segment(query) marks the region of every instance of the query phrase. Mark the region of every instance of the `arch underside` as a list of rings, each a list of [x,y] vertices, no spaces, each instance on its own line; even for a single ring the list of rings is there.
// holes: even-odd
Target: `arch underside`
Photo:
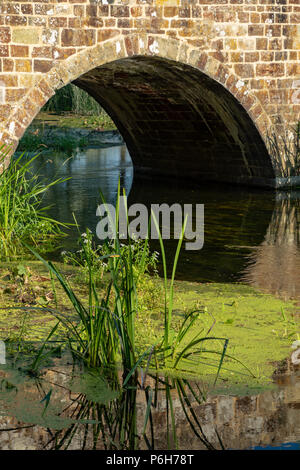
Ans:
[[[187,65],[159,57],[133,56],[102,65],[80,76],[73,83],[86,91],[98,101],[113,119],[121,132],[134,162],[135,171],[148,175],[179,177],[199,181],[218,181],[257,185],[267,185],[274,177],[274,171],[265,145],[251,118],[234,97],[220,84],[197,69]]]

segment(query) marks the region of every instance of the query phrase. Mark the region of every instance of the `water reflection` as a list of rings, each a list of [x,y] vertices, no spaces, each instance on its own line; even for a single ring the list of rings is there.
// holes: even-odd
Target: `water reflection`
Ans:
[[[173,180],[169,181],[153,180],[134,181],[129,198],[129,203],[136,201],[143,203],[149,208],[150,204],[159,204],[166,203],[170,205],[175,203],[186,204],[204,203],[204,246],[202,250],[196,251],[186,251],[183,246],[180,256],[177,271],[177,278],[186,280],[202,282],[226,282],[239,281],[241,272],[246,265],[246,257],[252,249],[262,242],[273,212],[274,204],[273,195],[269,192],[249,190],[245,188],[216,184],[202,185],[198,187],[192,187],[185,182]],[[177,240],[165,241],[170,267],[177,247]],[[153,248],[159,250],[159,244],[152,240],[151,244]]]
[[[203,403],[203,396],[197,384],[193,384],[184,379],[171,379],[167,377],[150,376],[141,383],[136,373],[126,384],[120,372],[112,370],[103,375],[98,371],[66,367],[62,366],[44,371],[42,376],[31,377],[18,363],[19,367],[6,367],[2,372],[2,379],[0,393],[0,414],[5,417],[0,420],[0,449],[10,448],[19,449],[20,445],[35,449],[99,449],[122,450],[151,449],[171,449],[180,448],[177,419],[178,405],[191,432],[203,447],[211,450],[215,448],[209,441],[203,432],[199,418],[193,409],[193,400],[196,404]],[[27,433],[28,439],[24,439],[23,430],[31,427],[32,433]],[[10,431],[14,431],[12,441]],[[5,441],[7,437],[9,444]]]

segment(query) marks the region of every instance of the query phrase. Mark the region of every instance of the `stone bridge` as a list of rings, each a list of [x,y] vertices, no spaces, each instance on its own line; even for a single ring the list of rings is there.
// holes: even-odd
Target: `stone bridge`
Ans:
[[[56,90],[72,82],[85,90],[96,99],[111,116],[125,139],[136,169],[151,174],[192,178],[197,181],[210,180],[274,187],[291,180],[284,178],[298,173],[290,169],[294,162],[285,160],[282,143],[293,146],[291,129],[300,119],[300,0],[18,0],[0,0],[0,142],[12,145],[13,150],[28,126],[39,111]]]

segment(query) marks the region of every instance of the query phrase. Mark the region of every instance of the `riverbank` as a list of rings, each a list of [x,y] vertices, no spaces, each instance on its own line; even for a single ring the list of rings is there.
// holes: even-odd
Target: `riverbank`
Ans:
[[[196,319],[192,329],[185,341],[190,342],[195,334],[201,332],[201,336],[221,339],[203,342],[205,351],[193,362],[181,361],[175,371],[166,368],[162,371],[177,375],[185,374],[201,380],[208,384],[212,384],[216,375],[222,337],[229,340],[225,358],[218,381],[218,388],[243,393],[262,389],[272,386],[272,374],[280,362],[290,356],[292,343],[299,334],[299,307],[292,301],[284,301],[243,284],[198,283],[194,282],[176,281],[174,295],[174,310],[171,333],[175,335],[182,321],[190,311],[195,311]],[[59,284],[55,282],[55,290],[48,272],[41,263],[33,261],[19,263],[0,264],[0,302],[2,307],[0,315],[0,331],[1,339],[17,342],[44,341],[57,320],[51,313],[51,309],[56,309],[75,320],[76,316],[68,299]],[[163,328],[163,298],[162,279],[148,276],[140,286],[140,308],[136,321],[137,348],[141,353],[160,339]],[[78,269],[61,263],[56,263],[72,286],[75,293],[80,299],[88,301],[87,287]],[[107,281],[104,277],[99,286],[99,294],[103,291]],[[58,340],[64,336],[63,327],[56,331]]]
[[[101,147],[125,144],[123,139],[113,123],[107,115],[91,116],[82,116],[71,114],[65,114],[59,115],[52,113],[40,112],[33,122],[28,128],[19,143],[17,151],[28,152],[32,152],[50,150],[57,150],[65,152],[69,152],[77,148],[94,147]]]

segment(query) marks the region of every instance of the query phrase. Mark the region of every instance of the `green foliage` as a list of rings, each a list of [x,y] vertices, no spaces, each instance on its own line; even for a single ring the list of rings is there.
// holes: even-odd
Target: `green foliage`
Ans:
[[[275,131],[266,135],[270,155],[272,156],[277,176],[285,177],[298,176],[300,175],[300,123],[299,121],[295,128],[287,129],[284,134],[278,137]]]
[[[76,139],[69,137],[62,137],[53,141],[49,141],[48,137],[44,137],[43,133],[40,129],[36,129],[38,130],[32,131],[28,130],[19,142],[18,151],[24,151],[33,152],[38,151],[42,149],[46,149],[50,148],[55,151],[62,151],[68,153],[68,154],[78,147],[82,148],[86,147],[88,143],[85,138]]]
[[[112,120],[109,115],[107,115],[104,111],[99,115],[94,115],[86,118],[83,123],[85,127],[91,127],[99,130],[103,130],[116,129],[116,126]]]
[[[50,145],[53,150],[58,151],[64,151],[68,153],[71,153],[76,147],[82,148],[86,147],[88,144],[87,139],[83,138],[78,139],[74,139],[66,137],[62,137],[55,142]]]
[[[35,246],[39,246],[42,252],[50,251],[56,245],[58,240],[63,234],[61,227],[64,225],[46,216],[46,212],[48,208],[41,206],[43,194],[52,186],[64,181],[63,179],[58,179],[48,184],[44,184],[37,181],[37,175],[31,173],[31,164],[38,158],[38,154],[27,160],[23,154],[16,159],[12,158],[10,165],[0,174],[0,259],[5,261],[16,259],[24,256],[25,249],[23,243],[25,241]],[[2,145],[0,148],[0,164],[4,166],[7,153]]]
[[[35,133],[28,131],[27,131],[21,139],[18,146],[18,151],[23,151],[34,152],[42,149],[40,148],[42,147],[46,147],[46,146],[42,137],[39,133]]]

